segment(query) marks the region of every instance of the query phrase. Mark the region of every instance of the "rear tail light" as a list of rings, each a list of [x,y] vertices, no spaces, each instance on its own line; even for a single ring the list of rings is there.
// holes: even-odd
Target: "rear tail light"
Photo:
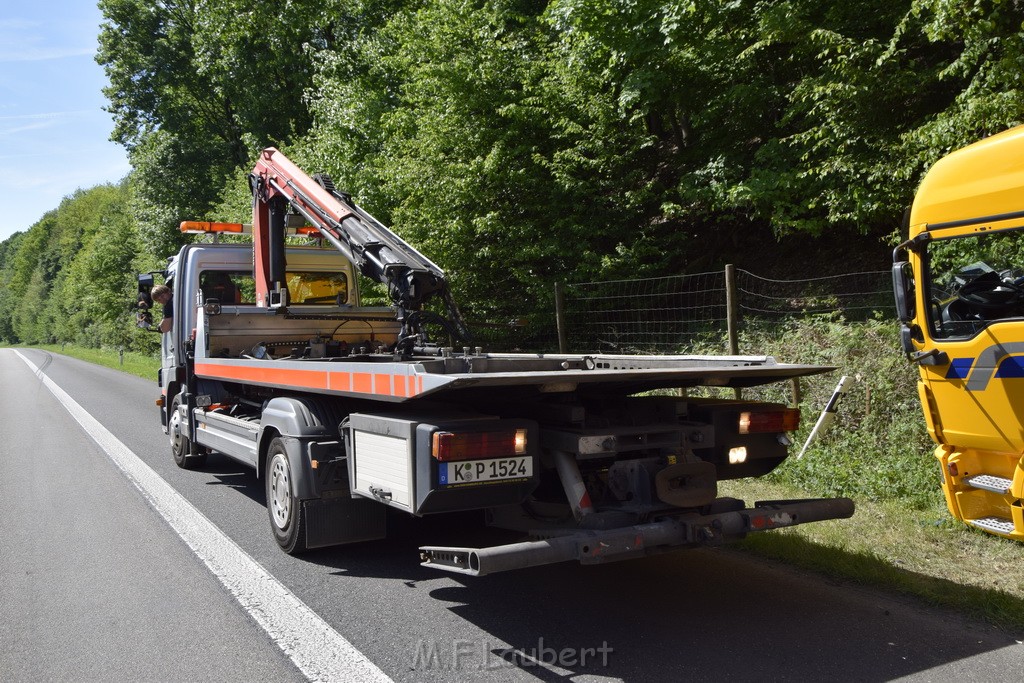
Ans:
[[[798,429],[800,418],[800,410],[791,408],[776,408],[756,411],[745,411],[740,414],[738,428],[739,434],[772,433],[790,432]]]
[[[507,457],[526,454],[527,450],[525,429],[488,432],[472,432],[458,433],[442,431],[433,433],[432,452],[433,457],[442,462],[483,458]]]

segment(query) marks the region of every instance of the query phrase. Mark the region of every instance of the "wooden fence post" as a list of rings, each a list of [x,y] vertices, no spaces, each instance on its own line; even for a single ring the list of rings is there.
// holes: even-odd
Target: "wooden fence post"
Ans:
[[[730,355],[739,355],[738,338],[738,322],[739,304],[738,291],[736,285],[736,276],[734,264],[727,264],[725,268],[725,276],[728,342]],[[734,396],[737,400],[742,398],[741,389],[737,387],[734,391]]]
[[[562,283],[556,281],[554,286],[556,322],[559,351],[561,353],[568,353],[567,332],[565,319],[564,300],[564,293]]]
[[[735,267],[732,263],[725,266],[725,279],[727,314],[727,324],[729,353],[732,355],[738,355],[738,328],[739,306],[738,292],[736,285],[736,276]]]

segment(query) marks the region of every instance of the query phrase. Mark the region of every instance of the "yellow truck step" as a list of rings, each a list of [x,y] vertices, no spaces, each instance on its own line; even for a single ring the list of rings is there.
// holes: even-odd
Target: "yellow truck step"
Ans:
[[[974,488],[986,490],[1001,494],[1007,494],[1012,486],[1012,480],[1008,478],[985,474],[980,474],[964,479],[965,483]]]
[[[992,533],[1009,536],[1015,532],[1014,522],[1010,519],[999,517],[992,516],[971,520],[965,520],[966,523],[973,526]]]

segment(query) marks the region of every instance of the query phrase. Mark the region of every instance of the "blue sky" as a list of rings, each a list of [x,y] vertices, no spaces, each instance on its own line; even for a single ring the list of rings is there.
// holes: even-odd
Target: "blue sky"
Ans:
[[[107,83],[102,68],[94,60],[101,14],[96,6],[86,0],[40,0],[22,3],[4,2],[0,14],[0,176],[7,187],[0,217],[0,241],[28,228],[77,189],[120,180],[130,169],[124,149],[108,140],[113,126],[112,117],[102,109],[106,101],[100,90]]]

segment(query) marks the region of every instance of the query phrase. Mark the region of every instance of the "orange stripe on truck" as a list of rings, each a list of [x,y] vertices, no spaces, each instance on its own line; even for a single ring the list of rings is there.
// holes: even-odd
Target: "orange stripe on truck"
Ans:
[[[196,363],[195,370],[197,375],[207,378],[313,389],[405,397],[413,396],[422,390],[422,378],[416,377],[396,376],[386,373],[375,373],[315,370],[311,369],[293,369],[246,367],[204,363]]]

